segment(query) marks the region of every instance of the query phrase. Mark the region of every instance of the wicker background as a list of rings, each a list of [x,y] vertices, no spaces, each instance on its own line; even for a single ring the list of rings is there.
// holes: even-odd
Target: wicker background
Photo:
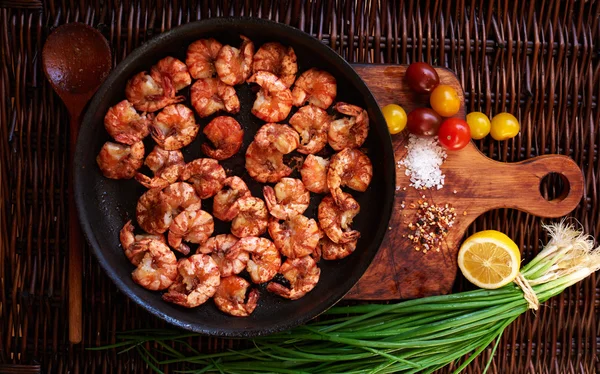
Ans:
[[[162,31],[190,21],[225,15],[245,15],[267,18],[293,25],[315,36],[350,61],[374,63],[408,63],[421,60],[455,70],[465,89],[468,109],[493,114],[502,111],[512,112],[521,120],[522,130],[516,139],[504,142],[480,141],[480,147],[490,158],[512,162],[547,153],[558,153],[572,156],[585,173],[585,198],[573,214],[596,239],[600,233],[600,164],[598,157],[600,143],[599,76],[600,1],[375,1],[177,1],[64,0],[60,1],[0,0],[0,317],[0,372],[145,372],[149,370],[135,354],[116,355],[114,351],[90,352],[83,348],[115,341],[114,331],[163,325],[120,294],[99,268],[87,249],[84,255],[84,345],[70,346],[67,336],[66,229],[68,114],[41,73],[41,49],[48,32],[61,23],[76,21],[88,22],[103,32],[113,48],[115,64],[122,60],[130,51]],[[599,357],[600,330],[598,278],[596,274],[544,305],[538,313],[528,313],[506,330],[491,369],[498,373],[587,373],[600,372]],[[492,228],[504,231],[520,245],[527,260],[535,254],[541,239],[540,219],[511,210],[490,212],[476,221],[470,231]],[[199,339],[191,342],[205,351],[235,346],[235,342],[217,339]],[[560,186],[555,177],[542,187],[547,196],[555,196]],[[485,353],[468,368],[469,372],[481,372],[489,353]],[[461,279],[455,288],[461,289],[465,283]]]

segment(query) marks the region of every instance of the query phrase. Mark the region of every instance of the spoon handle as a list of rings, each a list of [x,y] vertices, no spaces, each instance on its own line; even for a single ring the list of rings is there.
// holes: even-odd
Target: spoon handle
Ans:
[[[69,341],[74,344],[79,344],[82,340],[82,289],[83,261],[82,257],[83,247],[83,240],[74,199],[72,177],[69,192],[69,241],[68,254],[69,258],[68,279],[68,289],[69,293],[68,306]],[[71,150],[74,150],[80,124],[80,113],[71,113],[70,130],[70,142]],[[72,159],[70,169],[73,173],[73,161]]]

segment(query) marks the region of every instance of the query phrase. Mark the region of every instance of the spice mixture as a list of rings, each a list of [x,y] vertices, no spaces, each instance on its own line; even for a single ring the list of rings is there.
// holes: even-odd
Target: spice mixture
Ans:
[[[410,222],[407,227],[413,232],[407,236],[414,245],[415,250],[426,252],[433,250],[439,252],[444,238],[446,237],[449,229],[453,224],[456,217],[456,213],[454,208],[450,204],[438,205],[425,201],[419,200],[415,222]],[[405,206],[403,201],[401,206]]]

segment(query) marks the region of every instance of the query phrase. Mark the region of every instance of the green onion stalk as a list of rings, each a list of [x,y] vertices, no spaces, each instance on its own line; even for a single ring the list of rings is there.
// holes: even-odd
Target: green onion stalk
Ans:
[[[582,280],[600,268],[600,248],[594,248],[593,238],[564,222],[544,226],[552,239],[530,263],[523,267],[515,282],[495,290],[478,290],[411,300],[393,304],[375,304],[333,307],[325,313],[326,317],[288,331],[250,340],[247,348],[210,354],[197,351],[188,342],[190,337],[199,335],[175,330],[140,330],[120,333],[118,343],[89,349],[98,350],[119,348],[120,352],[135,350],[153,370],[159,373],[169,365],[178,363],[188,373],[220,372],[225,373],[271,372],[276,373],[431,373],[454,362],[458,374],[483,351],[491,345],[490,359],[485,369],[489,367],[504,330],[522,314],[564,291],[568,287]]]

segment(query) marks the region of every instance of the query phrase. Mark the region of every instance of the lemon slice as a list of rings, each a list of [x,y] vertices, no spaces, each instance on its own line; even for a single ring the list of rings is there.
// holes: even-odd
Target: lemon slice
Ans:
[[[499,231],[491,230],[487,230],[476,233],[465,240],[460,249],[458,255],[458,265],[461,270],[463,275],[472,283],[480,288],[489,289],[494,289],[499,288],[513,281],[519,273],[521,257],[518,246],[507,236]]]

